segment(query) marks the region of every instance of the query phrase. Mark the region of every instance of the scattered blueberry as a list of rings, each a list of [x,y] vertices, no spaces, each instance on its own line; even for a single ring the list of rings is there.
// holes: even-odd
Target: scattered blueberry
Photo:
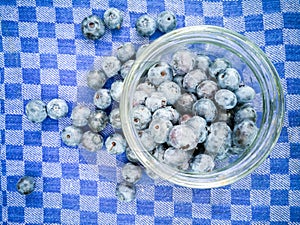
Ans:
[[[115,133],[114,133],[107,138],[105,142],[105,146],[108,152],[108,153],[113,154],[119,154],[124,153],[127,147],[127,143],[123,136],[121,134]]]
[[[122,169],[122,176],[125,181],[132,184],[136,183],[141,179],[142,175],[142,171],[141,167],[133,164],[134,163],[129,162],[125,164]]]
[[[118,74],[118,73],[121,68],[121,63],[116,57],[112,56],[107,56],[106,58],[105,56],[102,62],[101,67],[103,71],[106,75],[109,78]]]
[[[193,106],[193,111],[195,114],[196,115],[203,117],[208,122],[212,122],[216,117],[217,113],[217,109],[214,103],[209,99],[208,99],[203,98],[196,101]]]
[[[155,64],[148,70],[147,77],[148,81],[157,86],[164,82],[165,81],[171,80],[173,76],[173,72],[172,69],[169,64],[168,64],[164,62],[160,62]]]
[[[102,136],[98,134],[91,131],[87,131],[83,134],[82,138],[81,143],[84,148],[90,151],[94,152],[101,149],[103,145],[103,140]]]
[[[196,92],[198,97],[201,98],[206,98],[213,99],[215,94],[218,90],[219,89],[217,83],[211,80],[206,80],[202,82],[196,87]]]
[[[214,98],[215,98],[216,103],[222,108],[228,110],[228,109],[232,109],[236,106],[237,102],[237,98],[235,94],[229,90],[225,89],[221,89],[217,91]]]
[[[107,78],[104,72],[100,70],[93,70],[89,72],[87,76],[87,83],[88,87],[89,87],[95,90],[98,90],[103,87],[107,79]]]
[[[134,58],[135,54],[135,46],[131,43],[125,43],[124,45],[120,46],[117,50],[117,57],[121,62],[125,62],[129,60]]]
[[[175,125],[171,130],[169,134],[168,143],[175,148],[177,148],[186,151],[194,149],[197,146],[198,142],[198,137],[195,133],[192,127],[185,125]]]
[[[66,144],[68,146],[73,147],[78,146],[81,141],[81,140],[83,133],[81,129],[72,125],[64,128],[61,133],[61,138],[64,144]]]
[[[121,101],[120,100],[121,95],[123,90],[123,81],[118,80],[112,83],[110,92],[111,98],[117,102]]]
[[[111,105],[112,100],[111,98],[110,91],[107,89],[99,89],[94,95],[93,102],[94,100],[94,105],[98,108],[103,110],[107,108]]]
[[[196,91],[196,87],[203,81],[207,79],[207,75],[206,74],[203,70],[199,69],[196,69],[189,72],[184,76],[183,81],[183,88],[184,88],[189,92],[195,93]]]
[[[236,69],[232,68],[227,68],[224,73],[220,74],[217,78],[219,86],[223,89],[227,89],[231,91],[234,91],[238,89],[239,87],[240,82],[241,78],[239,73]]]
[[[27,176],[22,176],[24,177],[20,178],[16,185],[17,189],[18,192],[23,195],[27,195],[33,192],[35,188],[35,182],[34,178]]]
[[[245,120],[240,123],[236,125],[235,126],[233,132],[233,144],[237,147],[239,147],[244,148],[250,146],[257,135],[258,129],[253,121],[249,120]]]
[[[196,57],[191,51],[187,50],[178,50],[172,57],[172,62],[171,64],[175,72],[175,75],[183,75],[194,69],[196,64]]]
[[[78,105],[77,106],[73,108],[71,115],[72,123],[74,126],[81,127],[86,126],[88,123],[88,119],[91,113],[90,109],[86,106]]]
[[[251,102],[254,98],[256,93],[255,93],[254,89],[249,86],[243,86],[236,90],[235,94],[236,94],[238,104],[239,103],[247,103]]]
[[[145,102],[146,107],[152,112],[153,112],[158,109],[167,105],[167,99],[165,95],[161,92],[156,91],[158,92],[152,92],[151,96],[147,97],[146,101]]]
[[[116,189],[116,196],[119,201],[125,202],[129,202],[135,199],[136,193],[136,189],[134,185],[130,183],[124,181],[122,182],[117,184]]]
[[[120,117],[120,112],[119,108],[117,108],[113,109],[110,113],[109,117],[109,121],[113,128],[117,129],[121,129],[122,127],[122,125]]]
[[[177,24],[177,20],[175,14],[173,12],[169,11],[164,11],[160,13],[157,18],[157,26],[160,31],[164,33],[170,32],[171,31],[175,29]]]
[[[138,18],[135,25],[136,31],[137,31],[139,35],[146,37],[151,36],[155,32],[157,28],[157,24],[155,20],[151,17],[148,15],[142,15],[142,16]]]
[[[150,111],[146,106],[140,105],[136,105],[138,106],[133,107],[132,112],[132,120],[135,127],[139,130],[147,128],[147,127],[150,122],[152,118],[152,116]]]
[[[32,122],[39,123],[44,121],[45,120],[47,116],[46,105],[43,101],[39,100],[31,100],[26,104],[25,111],[26,115],[29,121],[30,120]]]
[[[61,99],[52,99],[47,105],[47,113],[49,117],[56,120],[66,116],[68,112],[68,106],[65,100]]]
[[[127,61],[121,66],[120,73],[123,79],[127,78],[126,77],[129,73],[135,61],[136,60],[129,60]]]
[[[169,120],[165,120],[160,118],[156,118],[152,120],[149,125],[149,130],[151,135],[156,143],[162,143],[167,142],[170,131],[173,126],[173,125]]]
[[[176,82],[168,81],[164,81],[159,85],[157,89],[158,91],[163,93],[167,99],[167,103],[171,105],[175,103],[180,96],[181,94],[181,89],[178,84],[174,83]]]
[[[214,169],[215,165],[213,158],[209,155],[203,154],[199,154],[197,155],[196,155],[191,163],[191,167],[192,171],[199,173],[207,172],[211,172]]]
[[[106,26],[110,29],[120,29],[123,21],[123,16],[121,12],[121,11],[116,8],[109,8],[109,9],[105,11],[104,16],[104,22]]]
[[[89,17],[84,18],[81,24],[81,27],[83,35],[88,39],[95,40],[100,38],[104,35],[105,31],[105,26],[103,22],[98,16],[94,15],[87,16]]]
[[[88,120],[88,125],[93,132],[99,132],[103,130],[106,126],[109,120],[107,115],[104,111],[100,110],[96,110],[96,111],[91,113]]]

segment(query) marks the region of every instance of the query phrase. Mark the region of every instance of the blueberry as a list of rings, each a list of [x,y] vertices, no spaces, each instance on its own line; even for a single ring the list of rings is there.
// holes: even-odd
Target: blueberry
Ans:
[[[124,165],[122,169],[122,176],[125,181],[132,184],[136,183],[141,179],[142,175],[142,171],[141,167],[133,164],[134,163],[129,162]]]
[[[145,104],[145,100],[146,102],[147,97],[149,97],[149,96],[146,92],[141,90],[142,91],[135,91],[133,95],[133,106],[135,106]]]
[[[245,120],[240,123],[234,126],[233,135],[233,144],[237,147],[245,148],[251,145],[257,134],[258,130],[258,129],[253,121],[249,120]]]
[[[236,124],[240,123],[244,120],[250,120],[254,122],[256,122],[257,114],[254,108],[250,105],[246,104],[247,105],[243,105],[235,114],[234,117],[234,121]]]
[[[116,81],[112,83],[110,92],[111,98],[117,102],[121,101],[120,100],[121,95],[123,90],[123,82],[119,80]]]
[[[87,16],[89,17],[84,18],[81,24],[81,27],[83,35],[88,39],[95,40],[100,38],[104,35],[105,31],[105,26],[103,22],[98,16],[94,15]]]
[[[142,16],[138,18],[135,25],[136,31],[137,31],[139,35],[146,37],[153,35],[157,28],[157,24],[155,20],[151,17],[148,15],[142,15]]]
[[[223,89],[227,89],[231,91],[234,91],[238,89],[239,87],[240,82],[241,78],[239,73],[236,69],[232,68],[227,68],[224,73],[220,74],[217,78],[219,86]]]
[[[26,115],[29,121],[37,123],[42,122],[46,119],[47,116],[46,105],[43,101],[39,100],[31,100],[26,104],[25,111]]]
[[[125,43],[124,45],[120,46],[117,50],[117,57],[121,62],[125,62],[129,60],[134,58],[135,54],[135,46],[131,43]]]
[[[149,125],[149,130],[151,135],[156,143],[162,143],[167,142],[170,131],[173,126],[173,124],[168,120],[163,119],[159,118],[156,118],[152,120]]]
[[[196,92],[198,97],[201,98],[207,98],[212,99],[217,91],[218,90],[218,86],[217,83],[211,80],[206,80],[202,82],[196,87]]]
[[[102,136],[98,134],[91,131],[87,131],[83,134],[82,138],[81,143],[84,148],[90,151],[94,152],[101,149],[103,146],[103,140]]]
[[[171,64],[175,72],[175,75],[183,75],[194,69],[196,64],[196,56],[191,51],[187,50],[178,50],[172,57],[172,59]]]
[[[165,81],[170,80],[168,81],[172,80],[173,74],[172,69],[169,64],[168,64],[164,62],[160,62],[155,64],[148,70],[147,77],[148,81],[157,86],[164,82]]]
[[[180,149],[175,148],[173,147],[169,147],[164,153],[164,157],[163,162],[171,166],[181,170],[187,170],[189,166],[189,160],[191,159],[192,155],[191,153],[187,151],[183,151]]]
[[[161,92],[154,92],[150,95],[152,96],[147,97],[146,101],[145,102],[146,107],[152,112],[153,112],[158,109],[167,105],[167,99],[163,93]]]
[[[207,77],[204,71],[200,69],[196,69],[189,72],[184,76],[183,81],[183,88],[184,88],[189,92],[195,93],[196,91],[196,87],[203,81],[207,79]]]
[[[146,150],[149,152],[151,152],[156,148],[157,144],[154,140],[151,134],[149,129],[145,130],[142,130],[138,132],[139,137],[141,142]]]
[[[127,159],[131,162],[138,163],[139,161],[136,155],[133,150],[129,147],[127,147],[125,151]]]
[[[199,54],[201,55],[197,55],[196,60],[196,68],[200,69],[206,73],[207,75],[209,72],[209,68],[211,64],[211,60],[210,59],[208,56],[203,55]]]
[[[175,148],[177,148],[186,151],[193,149],[197,146],[198,142],[198,137],[195,133],[193,128],[187,125],[175,125],[171,130],[169,134],[168,143]]]
[[[165,33],[169,32],[175,29],[177,24],[177,20],[176,17],[173,12],[169,11],[164,11],[160,13],[157,18],[157,26],[160,31],[164,33]]]
[[[136,60],[129,60],[126,62],[121,66],[120,73],[123,79],[127,78],[126,77],[129,73],[135,61]]]
[[[86,106],[78,105],[77,106],[73,108],[71,115],[72,123],[74,126],[81,127],[86,126],[88,123],[88,119],[91,113],[90,109]]]
[[[100,110],[96,110],[96,111],[91,113],[88,120],[88,125],[93,132],[99,132],[103,130],[106,126],[109,120],[107,115],[104,111]]]
[[[110,112],[109,117],[110,124],[111,124],[113,128],[117,129],[121,129],[122,127],[122,125],[120,117],[120,112],[119,108],[116,108],[114,109]]]
[[[183,114],[190,114],[192,113],[192,109],[194,102],[195,104],[196,98],[193,94],[189,93],[184,93],[178,98],[174,105],[176,110],[180,113]]]
[[[105,146],[108,152],[108,153],[113,154],[119,154],[124,153],[127,147],[127,143],[123,136],[121,134],[115,133],[114,133],[107,138],[105,142]]]
[[[242,86],[244,87],[240,87],[238,90],[237,89],[235,93],[237,98],[238,103],[247,103],[251,102],[254,98],[256,93],[255,93],[254,89],[249,86]]]
[[[213,78],[217,78],[219,74],[225,73],[224,72],[226,69],[231,67],[231,65],[226,59],[220,58],[216,58],[212,64],[211,65],[209,69],[209,73]]]
[[[136,53],[136,58],[138,58],[144,51],[149,45],[150,44],[144,44],[142,45],[138,48],[138,49]]]
[[[129,202],[135,199],[136,195],[136,189],[134,185],[130,183],[124,181],[122,182],[117,184],[116,189],[116,196],[119,201],[125,202]]]
[[[120,10],[119,10],[115,8],[109,8],[109,9],[105,11],[104,16],[104,22],[106,26],[110,29],[120,29],[123,21],[123,16]]]
[[[180,97],[181,93],[181,89],[178,84],[174,83],[176,82],[168,81],[164,81],[159,85],[157,89],[158,91],[163,93],[167,99],[167,103],[171,105],[175,103],[178,98]]]
[[[211,172],[214,169],[215,165],[213,158],[209,155],[203,154],[199,154],[197,155],[196,155],[191,163],[191,167],[192,171],[199,173],[207,172]]]
[[[135,127],[135,128],[139,130],[147,128],[147,127],[150,122],[152,118],[152,116],[150,111],[146,106],[140,105],[136,105],[138,106],[133,107],[132,112],[132,120]]]
[[[157,118],[161,118],[162,119],[171,121],[174,124],[178,122],[180,115],[177,111],[176,109],[175,109],[171,106],[166,106],[168,107],[158,109],[153,113],[152,117],[153,119]]]
[[[98,90],[103,87],[107,79],[107,78],[104,72],[100,70],[93,70],[89,72],[87,76],[87,83],[88,87],[89,87],[95,90]]]
[[[149,82],[145,82],[138,84],[136,88],[136,91],[142,91],[146,92],[149,96],[154,92],[156,91],[156,87],[152,84]]]
[[[193,117],[191,114],[184,114],[180,116],[179,120],[179,124],[183,124],[187,122],[187,121]]]
[[[16,187],[17,187],[17,191],[21,194],[23,195],[27,195],[33,192],[35,188],[35,182],[34,178],[28,176],[24,176],[18,180]]]
[[[203,117],[207,122],[211,122],[216,119],[217,109],[215,105],[210,99],[205,99],[203,98],[196,101],[193,106],[193,110],[194,114]]]
[[[72,125],[64,128],[61,133],[61,138],[64,144],[66,144],[68,146],[73,147],[78,146],[81,141],[81,140],[83,133],[81,129]]]
[[[49,117],[56,120],[66,116],[68,112],[68,106],[65,100],[61,99],[52,99],[47,105],[47,113]]]
[[[111,98],[110,91],[107,89],[99,89],[94,95],[93,101],[95,106],[98,108],[103,110],[107,108],[111,105],[112,100]]]
[[[173,83],[174,81],[177,85],[178,84],[179,87],[182,88],[183,88],[183,82],[184,76],[182,75],[177,75],[173,77]]]
[[[109,78],[118,74],[118,73],[121,68],[121,63],[116,57],[112,56],[107,56],[106,58],[105,56],[102,62],[101,67],[103,71],[106,75]]]
[[[190,118],[182,123],[180,124],[185,124],[193,128],[194,132],[197,134],[198,138],[198,143],[202,143],[206,140],[207,134],[208,133],[207,130],[206,126],[207,124],[205,119],[199,116],[194,116]]]
[[[214,98],[216,102],[222,109],[227,109],[225,110],[232,109],[236,106],[237,102],[237,98],[235,94],[229,90],[225,89],[221,89],[217,91]]]

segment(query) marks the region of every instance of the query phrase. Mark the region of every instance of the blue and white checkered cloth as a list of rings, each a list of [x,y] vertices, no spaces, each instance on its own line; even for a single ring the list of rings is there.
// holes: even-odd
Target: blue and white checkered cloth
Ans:
[[[300,0],[227,0],[223,2],[216,0],[166,0],[162,1],[150,0],[0,0],[0,128],[1,162],[0,219],[5,224],[101,224],[105,225],[124,224],[239,224],[300,224],[300,53]],[[265,51],[274,64],[280,76],[286,100],[286,109],[284,125],[279,140],[270,156],[255,172],[234,184],[221,188],[202,190],[181,187],[164,181],[156,183],[149,181],[137,183],[137,199],[129,203],[119,203],[115,197],[115,187],[120,178],[120,166],[126,161],[124,156],[112,156],[101,150],[97,155],[75,148],[69,148],[61,143],[59,133],[63,128],[71,123],[69,116],[58,121],[47,119],[41,124],[34,124],[28,121],[24,115],[24,107],[30,99],[41,99],[46,102],[57,97],[67,100],[70,108],[78,104],[91,104],[93,91],[88,88],[86,82],[86,74],[90,69],[99,68],[102,57],[114,54],[117,47],[124,42],[131,42],[137,45],[148,43],[162,34],[158,32],[148,39],[138,36],[134,27],[137,18],[145,13],[155,16],[163,10],[170,10],[176,13],[179,27],[204,24],[218,25],[234,30],[248,37]],[[124,23],[120,30],[107,31],[102,39],[95,41],[86,40],[81,33],[80,24],[83,18],[93,13],[103,17],[103,12],[110,7],[116,7],[124,12]],[[22,175],[34,176],[36,180],[36,190],[31,195],[21,196],[16,190],[15,184]]]

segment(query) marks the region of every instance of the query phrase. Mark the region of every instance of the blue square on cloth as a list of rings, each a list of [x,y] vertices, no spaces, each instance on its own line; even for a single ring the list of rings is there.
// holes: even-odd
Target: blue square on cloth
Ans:
[[[296,29],[300,29],[300,12],[288,12],[283,14],[284,28]]]
[[[266,30],[265,33],[265,41],[266,45],[278,45],[283,44],[283,34],[281,29],[274,29],[272,30]]]
[[[58,148],[46,147],[42,147],[42,156],[43,162],[59,162],[59,150]]]
[[[19,21],[26,22],[36,22],[37,19],[36,14],[36,8],[34,7],[20,7],[18,8],[19,14]]]
[[[16,185],[18,181],[21,177],[22,176],[7,176],[6,181],[7,179],[7,188],[6,190],[8,191],[15,192],[17,191],[16,186]]]
[[[275,67],[280,77],[280,78],[284,78],[285,76],[285,72],[284,63],[283,62],[279,62],[277,63],[273,63],[273,64]]]
[[[23,160],[23,146],[10,145],[6,145],[6,159],[9,160]]]
[[[67,39],[58,39],[58,50],[59,54],[69,54],[73,55],[77,53],[76,52],[75,40]]]
[[[269,189],[270,185],[270,177],[269,175],[265,175],[251,174],[251,185],[252,189],[256,189],[261,190]]]
[[[50,119],[52,118],[47,117],[42,123],[42,130],[45,131],[59,131],[58,120]]]
[[[97,196],[97,183],[96,181],[86,180],[80,180],[80,194],[84,195]]]
[[[200,203],[205,204],[205,203],[209,204],[210,203],[210,199],[211,193],[209,189],[192,189],[192,199],[193,203]]]
[[[23,68],[22,71],[23,79],[23,83],[28,84],[38,84],[36,85],[40,84],[40,70],[36,69]]]
[[[65,209],[75,210],[79,210],[80,207],[79,206],[80,202],[79,195],[69,194],[62,194],[62,208]]]
[[[58,68],[57,59],[57,55],[53,54],[40,54],[40,67],[43,68],[52,68],[56,69]]]
[[[11,1],[4,0],[0,0],[0,5],[10,5],[15,6],[16,4],[16,0],[9,0]]]
[[[0,84],[3,84],[4,82],[4,68],[0,68]]]
[[[289,204],[288,197],[289,195],[288,190],[271,190],[271,205],[287,205]]]
[[[8,217],[8,222],[11,222],[24,223],[24,207],[19,207],[13,206],[15,207],[8,207],[8,213],[7,211]]]
[[[299,182],[300,178],[300,175],[292,174],[290,176],[290,188],[293,190],[300,190],[300,186]]]
[[[4,100],[2,99],[0,99],[0,114],[4,113],[5,111],[4,104]]]
[[[24,131],[24,144],[26,145],[37,146],[41,146],[42,143],[41,138],[41,132],[39,131]]]
[[[237,189],[232,189],[231,192],[231,204],[236,205],[250,205],[250,192],[249,190]]]
[[[300,61],[300,45],[285,45],[285,51],[286,57],[286,61]]]
[[[63,163],[61,164],[62,170],[62,176],[63,178],[72,179],[78,179],[79,177],[79,165],[74,163]]]
[[[271,174],[288,174],[289,170],[289,159],[287,158],[271,158],[270,161],[270,170]]]
[[[38,25],[38,37],[41,38],[55,38],[55,23],[41,22],[39,22]]]
[[[137,214],[140,215],[144,215],[153,216],[154,214],[154,203],[153,201],[145,200],[137,200]]]
[[[248,15],[250,16],[245,16],[245,30],[249,32],[249,31],[251,32],[255,31],[259,31],[263,30],[263,20],[262,15]]]
[[[230,220],[231,217],[230,206],[226,205],[212,205],[212,213],[211,211],[212,217],[213,219],[228,220]]]
[[[3,20],[2,22],[1,20],[2,34],[4,36],[8,36],[17,37],[19,36],[18,27],[18,23],[13,21],[7,21]]]
[[[291,206],[290,209],[290,221],[293,222],[300,222],[300,207],[295,206]]]
[[[287,91],[289,93],[287,94],[300,95],[300,79],[298,78],[287,78],[286,80],[288,88],[289,87]]]
[[[72,3],[73,7],[88,8],[90,7],[90,0],[72,0]]]
[[[61,179],[59,178],[55,178],[43,177],[43,192],[55,192],[59,193],[60,191],[61,183]]]
[[[203,5],[201,1],[200,1],[189,0],[185,1],[185,15],[188,16],[192,15],[193,16],[202,16],[203,14]]]
[[[112,42],[128,42],[132,41],[130,39],[130,28],[126,27],[122,27],[120,30],[116,29],[111,30],[112,38]]]
[[[293,127],[300,126],[300,111],[296,111],[292,110],[294,111],[289,111],[288,114],[288,118],[290,127]]]
[[[263,2],[262,0],[263,12],[266,13],[271,13],[280,12],[281,10],[280,4],[280,0],[264,0]]]
[[[263,221],[270,221],[270,210],[269,206],[252,206],[252,220],[254,221],[258,221],[262,222]]]
[[[44,6],[49,7],[53,6],[53,0],[36,0],[36,5],[39,6]]]
[[[16,67],[21,67],[21,64],[20,53],[4,53],[4,63],[5,67],[15,68]]]
[[[172,201],[173,197],[173,187],[169,186],[157,186],[155,189],[155,195],[154,193],[155,197],[154,195],[155,200],[160,201]]]
[[[43,206],[43,194],[42,192],[34,191],[30,194],[31,195],[26,196],[26,207],[35,208],[42,208]]]
[[[174,205],[174,216],[176,217],[180,217],[191,218],[192,216],[192,205],[191,203],[183,202],[175,202]]]
[[[44,208],[44,221],[42,222],[47,223],[59,223],[60,225],[61,221],[61,209],[53,208]]]
[[[95,54],[96,56],[111,55],[112,53],[112,42],[110,42],[104,41],[100,39],[101,40],[95,40],[94,44],[95,46]]]
[[[21,42],[21,50],[22,52],[33,53],[37,53],[39,52],[38,43],[38,39],[36,38],[20,38]]]
[[[300,150],[299,152],[300,148],[300,143],[290,143],[290,157],[293,159],[300,159]]]
[[[56,8],[56,22],[59,23],[73,23],[74,21],[73,16],[73,12],[71,8]]]
[[[6,176],[6,160],[1,160],[1,171],[3,176]]]
[[[22,115],[13,115],[7,114],[5,118],[5,129],[8,130],[22,130]]]
[[[164,1],[151,0],[147,0],[147,12],[149,13],[158,14],[163,11],[165,10]]]
[[[117,214],[117,223],[118,225],[122,225],[135,224],[135,216],[130,214]]]
[[[25,174],[29,176],[37,177],[41,177],[42,175],[42,163],[38,162],[35,162],[25,161]]]
[[[94,57],[92,56],[77,55],[76,58],[76,66],[77,70],[89,70],[91,69],[94,62]]]
[[[154,224],[157,225],[163,225],[172,224],[172,217],[155,217],[154,220]]]
[[[8,99],[17,99],[21,98],[22,94],[22,88],[21,84],[5,84],[5,98]]]
[[[250,225],[252,224],[248,221],[237,221],[231,220],[231,225]]]
[[[73,86],[77,86],[76,73],[75,71],[67,70],[61,70],[59,71],[60,83],[62,85]]]
[[[41,92],[41,96],[43,100],[50,100],[54,98],[57,98],[58,96],[58,86],[56,85],[42,85]]]
[[[211,223],[209,219],[199,218],[193,218],[192,223],[192,225],[201,225],[199,224],[204,225],[210,225]]]
[[[87,40],[84,36],[82,32],[81,25],[82,24],[74,24],[75,39],[78,40],[83,40],[87,41]]]
[[[204,17],[205,24],[208,25],[212,25],[219,26],[223,27],[223,17]]]
[[[117,209],[117,199],[115,198],[100,198],[99,201],[99,211],[101,212],[115,214]]]
[[[127,1],[113,0],[109,0],[109,7],[113,7],[118,9],[122,11],[126,11],[128,10],[127,5]]]
[[[2,36],[0,36],[0,52],[4,51],[3,50]]]
[[[80,223],[83,224],[97,224],[98,222],[98,216],[96,212],[82,211],[80,211]]]
[[[242,11],[242,4],[240,0],[236,0],[238,1],[227,1],[223,2],[223,10],[224,16],[229,17],[242,16],[243,12]]]

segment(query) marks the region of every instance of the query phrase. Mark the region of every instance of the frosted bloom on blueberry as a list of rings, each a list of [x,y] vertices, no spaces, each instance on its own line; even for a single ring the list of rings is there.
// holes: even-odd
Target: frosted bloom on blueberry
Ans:
[[[174,83],[176,82],[168,81],[164,81],[158,86],[157,90],[165,95],[167,99],[167,103],[171,105],[175,103],[178,98],[180,97],[181,93],[181,89],[178,84]]]
[[[93,100],[94,101],[94,105],[98,108],[103,110],[104,109],[108,108],[111,104],[112,100],[111,98],[110,91],[107,89],[100,89],[96,92],[95,92]]]
[[[164,158],[163,162],[171,166],[181,170],[187,170],[189,166],[189,160],[191,159],[192,155],[192,153],[188,151],[182,151],[181,149],[177,149],[173,147],[169,147],[164,153]]]
[[[189,72],[184,76],[183,81],[183,88],[184,88],[189,92],[196,92],[196,88],[198,84],[207,79],[205,72],[200,69],[196,69]]]
[[[209,68],[211,64],[211,61],[209,57],[204,55],[197,55],[196,60],[196,68],[200,69],[206,73],[208,73]]]
[[[140,166],[134,165],[134,164],[129,162],[124,165],[121,172],[124,180],[129,183],[133,183],[133,184],[137,182],[141,179],[142,175],[142,170]]]
[[[181,124],[185,124],[193,128],[195,133],[197,134],[198,138],[198,143],[202,143],[206,140],[207,134],[208,133],[207,130],[206,126],[207,124],[205,119],[199,116],[194,116],[192,117],[186,121],[185,121]]]
[[[236,106],[237,102],[237,98],[235,94],[229,90],[225,89],[221,89],[217,91],[214,98],[215,98],[216,103],[223,109],[229,110],[227,109],[232,109]]]
[[[105,142],[105,146],[108,152],[108,153],[113,154],[119,154],[124,153],[127,147],[127,143],[125,139],[121,134],[115,133],[114,133],[107,138]]]
[[[116,190],[116,196],[119,201],[125,202],[129,202],[135,199],[136,195],[136,189],[134,185],[130,183],[124,181],[118,184],[117,183]]]
[[[218,90],[219,89],[217,83],[211,80],[206,80],[202,82],[196,87],[196,92],[198,97],[201,98],[207,98],[211,99],[213,98],[215,94]]]
[[[238,89],[239,87],[240,82],[241,78],[239,73],[236,69],[232,68],[227,68],[224,73],[220,74],[219,75],[217,78],[219,86],[223,89],[227,89],[231,91],[234,91]]]
[[[30,121],[38,123],[43,121],[45,120],[47,116],[46,105],[43,101],[39,100],[32,100],[28,102],[25,108],[25,112],[27,117]]]
[[[141,105],[136,105],[138,106],[133,107],[132,112],[132,120],[135,127],[139,130],[147,128],[148,125],[152,118],[152,115],[149,109],[145,106]]]
[[[100,110],[96,110],[96,111],[91,113],[88,120],[88,125],[93,132],[99,132],[103,130],[106,126],[109,120],[107,115],[104,111]]]
[[[104,16],[104,22],[106,26],[110,29],[120,29],[123,21],[123,16],[121,12],[121,11],[116,8],[109,8],[109,9],[105,11]]]
[[[183,114],[190,114],[192,113],[192,109],[194,102],[195,104],[196,98],[193,94],[188,93],[184,93],[178,98],[174,105],[176,110],[180,113]]]
[[[17,189],[18,192],[23,195],[27,195],[33,192],[35,188],[35,181],[33,177],[25,176],[23,176],[23,177],[19,179],[16,185]]]
[[[160,85],[163,82],[168,80],[172,80],[173,74],[172,67],[171,69],[170,65],[164,62],[160,62],[155,64],[148,70],[147,77],[148,81],[155,85],[156,86]]]
[[[210,99],[205,99],[203,98],[196,101],[193,106],[193,110],[194,114],[203,117],[208,122],[212,122],[216,117],[217,113],[217,109],[215,105]]]
[[[68,106],[65,100],[61,99],[52,99],[47,105],[47,112],[48,116],[52,119],[58,119],[66,116],[68,112]]]
[[[156,22],[151,16],[147,15],[142,15],[142,16],[138,18],[135,25],[136,31],[137,31],[139,35],[146,37],[151,36],[155,32],[157,28],[157,24]]]
[[[251,102],[254,98],[256,93],[255,93],[254,89],[249,86],[242,86],[244,87],[240,87],[237,91],[236,89],[235,95],[236,94],[238,104],[239,103],[247,103]]]
[[[151,121],[149,125],[149,130],[151,135],[156,143],[162,143],[167,142],[170,131],[173,126],[173,125],[169,120],[165,120],[160,118],[156,118]]]
[[[121,101],[120,100],[121,95],[123,90],[123,82],[119,80],[117,81],[116,81],[112,83],[110,92],[111,98],[117,102]]]
[[[88,87],[89,87],[95,90],[98,90],[103,87],[107,79],[107,78],[104,72],[100,70],[93,70],[89,72],[87,76],[87,83]]]
[[[240,123],[234,126],[233,135],[233,143],[235,146],[244,148],[250,146],[257,135],[258,129],[253,121],[247,120],[245,120]]]
[[[147,98],[148,97],[149,97],[148,93],[144,92],[146,91],[139,90],[141,91],[136,90],[133,95],[133,104],[132,102],[133,106],[135,106],[145,104],[145,102]]]
[[[89,17],[84,18],[81,24],[81,27],[83,35],[88,39],[95,40],[100,38],[104,35],[105,31],[105,27],[103,22],[98,16],[94,15],[87,16]]]
[[[160,108],[155,111],[152,116],[153,119],[157,118],[161,118],[162,119],[171,121],[174,124],[178,122],[180,115],[177,111],[177,110],[172,107],[172,106],[168,106],[164,108]]]
[[[220,58],[216,58],[212,64],[211,65],[209,69],[209,73],[213,78],[217,78],[219,74],[225,73],[224,72],[226,69],[231,67],[231,65],[226,59]]]
[[[149,96],[154,92],[156,91],[156,87],[152,84],[149,82],[145,82],[138,84],[136,88],[136,91],[142,91],[146,92]]]
[[[194,157],[193,161],[191,163],[191,169],[195,172],[201,173],[205,172],[209,172],[212,171],[215,166],[214,160],[213,159],[210,155],[202,154],[198,154],[198,155]]]
[[[109,78],[115,75],[117,75],[121,67],[121,63],[116,57],[112,56],[107,56],[106,58],[105,56],[102,62],[101,67],[103,71],[106,75]]]
[[[88,123],[88,119],[91,113],[90,109],[86,106],[78,105],[77,106],[73,108],[71,115],[72,123],[74,126],[81,127],[86,126]]]
[[[175,29],[177,24],[177,20],[175,14],[173,12],[169,11],[164,11],[160,13],[157,18],[157,24],[158,28],[161,32],[166,33],[171,31]]]
[[[87,131],[83,134],[82,138],[81,143],[84,148],[92,152],[94,152],[101,149],[103,145],[103,140],[102,136],[96,133],[94,133],[91,131]]]
[[[169,134],[168,143],[175,148],[180,149],[186,151],[193,149],[197,146],[198,142],[198,137],[194,131],[195,130],[191,127],[187,125],[175,125],[171,130]]]
[[[149,129],[145,130],[142,130],[138,132],[139,137],[141,142],[146,150],[149,152],[151,152],[156,148],[157,144],[154,140],[151,134]]]
[[[234,118],[234,122],[237,124],[241,123],[244,120],[250,120],[254,122],[256,122],[257,114],[254,108],[250,105],[246,104],[247,105],[244,105],[235,113]]]
[[[129,73],[135,61],[136,60],[129,60],[127,61],[121,66],[120,73],[123,79],[125,79],[125,78]]]
[[[121,62],[125,62],[129,60],[134,58],[135,54],[135,46],[131,43],[125,43],[125,44],[121,46],[118,48],[117,49],[117,57]]]
[[[121,129],[122,127],[121,119],[120,116],[120,112],[119,108],[116,108],[112,110],[109,115],[109,120],[110,124],[114,127],[113,128],[117,129]]]
[[[152,96],[147,97],[146,101],[145,102],[146,107],[152,112],[153,112],[158,109],[167,105],[167,99],[163,93],[159,92],[154,92],[150,95]]]
[[[66,144],[68,146],[74,147],[78,145],[81,141],[81,140],[83,133],[81,129],[72,125],[64,128],[61,133],[61,138],[64,144]]]
[[[183,75],[194,69],[194,68],[196,65],[196,56],[191,51],[187,50],[179,50],[172,56],[172,60],[171,64],[175,72],[174,76],[175,75]]]

